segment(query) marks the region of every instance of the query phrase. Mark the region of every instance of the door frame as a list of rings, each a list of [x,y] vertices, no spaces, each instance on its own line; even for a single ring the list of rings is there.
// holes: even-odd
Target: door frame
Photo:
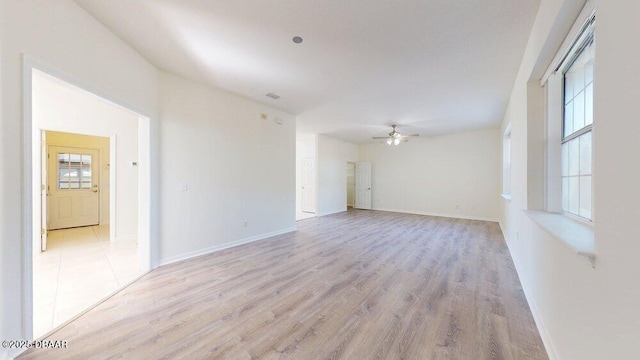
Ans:
[[[48,161],[44,160],[47,156],[48,152],[48,146],[46,140],[46,131],[40,130],[40,147],[39,151],[40,157],[40,177],[40,187],[39,189],[40,201],[38,205],[34,197],[34,208],[39,208],[40,215],[39,220],[36,213],[37,211],[34,209],[34,218],[36,221],[34,224],[34,228],[33,251],[36,252],[37,244],[37,234],[40,233],[39,246],[40,251],[46,251],[47,247],[48,227],[48,189],[48,165],[49,167]],[[34,173],[34,187],[38,176]],[[34,160],[34,170],[38,171],[35,166],[38,162]],[[35,187],[33,193],[35,196],[36,191]],[[39,228],[35,225],[39,222]],[[34,148],[34,154],[38,154],[35,150]]]
[[[304,185],[304,168],[303,163],[304,165],[305,160],[312,160],[313,164],[312,179],[311,184],[312,182],[312,192],[311,197],[313,200],[313,212],[309,212],[304,210],[304,195],[301,188],[300,192],[301,196],[300,203],[300,211],[308,214],[312,214],[317,215],[318,202],[317,199],[317,185],[316,181],[317,165],[317,161],[316,157],[305,157],[300,159],[300,168],[301,186]]]
[[[33,72],[38,71],[53,77],[93,96],[138,115],[138,203],[138,250],[141,267],[148,271],[158,266],[157,238],[150,235],[156,233],[152,225],[152,203],[155,203],[157,195],[157,186],[151,177],[151,148],[157,144],[151,142],[151,127],[152,117],[147,115],[142,111],[137,111],[135,107],[92,86],[33,58],[22,53],[22,120],[23,124],[22,173],[23,177],[22,196],[22,322],[22,332],[25,339],[33,340],[33,256],[34,222],[39,221],[34,218],[34,194],[39,194],[40,180],[34,173],[34,152],[40,152],[40,130],[33,127],[32,106],[32,88]],[[110,157],[115,160],[116,139],[114,134],[85,134],[88,135],[110,137]],[[114,201],[110,201],[110,211],[115,208]],[[36,180],[38,192],[34,192],[34,180]],[[115,193],[111,193],[110,198],[115,200]],[[110,183],[115,184],[114,178],[110,178]]]
[[[116,212],[117,212],[116,205],[117,181],[116,183],[117,167],[117,134],[97,131],[92,133],[80,132],[73,132],[70,134],[93,136],[109,138],[109,162],[110,166],[109,185],[110,196],[109,197],[109,240],[114,242],[116,235],[116,227],[117,223]],[[34,132],[42,131],[45,132],[62,132],[58,129],[44,128],[35,128]],[[43,211],[45,219],[48,219],[47,209],[40,209],[42,213]],[[46,159],[42,159],[40,155],[40,161],[46,161]],[[39,174],[33,174],[35,179]],[[37,160],[37,155],[32,160]],[[34,220],[37,221],[34,212]],[[35,255],[36,250],[35,247],[33,250]],[[35,223],[34,225],[34,231],[36,231]],[[47,142],[46,146],[50,146]],[[70,132],[66,131],[61,131],[64,132]]]
[[[111,217],[115,217],[116,211],[115,207],[116,201],[115,202],[116,183],[114,174],[116,167],[116,153],[115,149],[112,149],[112,144],[115,144],[116,133],[109,136],[99,136],[105,138],[109,138],[110,142],[109,153],[109,165],[113,164],[113,169],[110,169],[109,182],[109,226],[110,230],[109,237],[109,241],[114,241],[116,235],[115,231],[116,225],[116,219]],[[103,165],[101,162],[102,150],[98,148],[82,148],[74,146],[51,145],[47,143],[47,153],[49,153],[49,147],[63,147],[71,149],[88,149],[98,151],[98,181],[100,182],[102,178]],[[45,209],[40,208],[42,215],[47,221],[46,225],[41,223],[40,226],[47,231],[49,231],[49,208]],[[98,223],[102,224],[101,218],[103,213],[100,211],[102,202],[100,192],[98,195]],[[48,168],[49,164],[48,159],[39,159],[48,163],[46,165]],[[89,134],[77,133],[70,133],[76,135],[87,135]],[[103,191],[101,185],[98,185],[99,191]],[[47,186],[50,186],[49,181],[50,179],[47,177]],[[39,130],[42,131],[56,131],[54,130]],[[50,173],[51,169],[47,168],[47,172]],[[49,206],[49,202],[47,200],[47,206]],[[97,135],[89,135],[93,137]],[[36,229],[34,225],[34,232]],[[52,175],[47,173],[48,176]]]
[[[356,182],[355,184],[356,178],[355,174],[356,170],[356,166],[357,160],[356,162],[352,161],[347,161],[346,163],[348,168],[349,164],[353,164],[353,169],[354,173],[353,178],[354,178],[353,189],[353,194],[354,198],[353,200],[353,204],[349,205],[348,200],[349,185],[348,180],[348,173],[347,176],[347,200],[346,202],[347,208],[350,206],[355,209],[355,199],[356,193],[355,195]]]

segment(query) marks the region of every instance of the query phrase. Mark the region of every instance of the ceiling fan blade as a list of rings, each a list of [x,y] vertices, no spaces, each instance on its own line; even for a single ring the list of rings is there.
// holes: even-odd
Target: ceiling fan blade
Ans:
[[[377,140],[389,139],[391,137],[387,136],[383,136],[385,137],[372,137],[372,139]]]
[[[417,137],[421,135],[418,134],[412,134],[408,135],[402,135],[402,137]]]

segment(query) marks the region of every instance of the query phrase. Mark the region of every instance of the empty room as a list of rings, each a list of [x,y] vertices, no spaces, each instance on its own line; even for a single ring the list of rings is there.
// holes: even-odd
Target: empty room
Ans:
[[[474,359],[631,360],[640,359],[640,238],[637,178],[640,174],[640,100],[640,2],[633,0],[459,0],[371,1],[67,0],[0,0],[0,354],[1,359]]]

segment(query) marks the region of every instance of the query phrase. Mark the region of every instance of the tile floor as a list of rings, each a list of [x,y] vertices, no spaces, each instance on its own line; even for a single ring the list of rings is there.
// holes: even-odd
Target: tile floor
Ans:
[[[138,258],[136,241],[109,242],[109,225],[50,231],[48,235],[48,250],[34,256],[34,336],[38,338],[96,303],[141,275]]]

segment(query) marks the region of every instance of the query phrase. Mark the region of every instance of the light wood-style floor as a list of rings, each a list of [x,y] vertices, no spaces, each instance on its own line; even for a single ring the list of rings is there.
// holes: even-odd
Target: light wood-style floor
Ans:
[[[547,357],[500,230],[497,223],[382,212],[353,210],[348,212],[297,222],[298,231],[159,268],[51,336],[50,340],[68,340],[69,349],[29,350],[22,359],[78,358],[185,359],[455,359],[543,359]]]

